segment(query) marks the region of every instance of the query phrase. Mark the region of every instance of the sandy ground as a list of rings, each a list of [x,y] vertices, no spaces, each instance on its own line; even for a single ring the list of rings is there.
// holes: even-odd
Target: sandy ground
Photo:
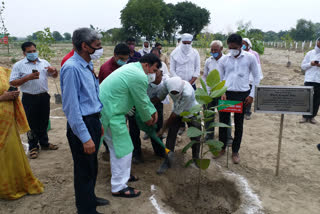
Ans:
[[[163,160],[154,156],[149,141],[143,141],[143,148],[145,163],[133,166],[133,173],[141,179],[137,182],[131,185],[142,190],[142,195],[135,199],[127,199],[113,198],[110,193],[110,166],[103,156],[105,155],[103,146],[99,152],[99,171],[95,194],[110,200],[111,206],[99,207],[98,211],[105,213],[126,213],[130,212],[143,214],[152,213],[230,213],[315,214],[319,213],[320,205],[320,153],[315,146],[319,143],[320,131],[319,125],[303,124],[298,123],[301,116],[291,115],[285,115],[280,174],[277,178],[275,172],[280,116],[276,114],[262,114],[254,113],[251,120],[245,121],[244,132],[240,154],[242,163],[235,165],[229,161],[229,168],[226,167],[226,157],[212,161],[208,170],[204,172],[201,181],[201,198],[196,200],[196,180],[198,171],[192,167],[186,168],[182,167],[183,163],[187,161],[191,154],[182,155],[180,151],[189,142],[185,134],[178,139],[176,148],[177,158],[177,164],[164,175],[158,176],[155,172]],[[0,213],[34,214],[53,213],[76,213],[74,198],[73,179],[73,163],[66,136],[66,121],[60,105],[54,104],[53,94],[57,93],[54,82],[49,80],[51,99],[51,121],[52,129],[49,133],[50,142],[59,145],[59,151],[42,151],[38,159],[29,160],[34,173],[45,185],[45,191],[42,195],[27,196],[15,201],[6,201],[0,200]],[[287,58],[287,51],[267,49],[265,53],[261,58],[264,77],[261,85],[302,85],[304,77],[299,66],[303,58],[303,53],[297,53],[291,52],[290,60],[292,64],[291,68],[286,68]],[[0,63],[4,66],[10,66],[9,57],[0,57]],[[61,47],[58,52],[63,55],[69,51],[68,47]],[[170,106],[165,106],[165,118],[170,114]],[[113,53],[110,47],[105,54],[104,60]],[[56,57],[51,64],[58,66],[60,59]],[[26,143],[26,137],[22,135],[22,140]]]

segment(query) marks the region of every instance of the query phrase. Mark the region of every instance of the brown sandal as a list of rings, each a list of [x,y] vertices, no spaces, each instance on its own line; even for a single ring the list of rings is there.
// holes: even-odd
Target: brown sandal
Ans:
[[[38,148],[32,148],[34,149],[30,150],[29,155],[30,158],[32,159],[36,159],[38,156],[39,152]]]
[[[42,150],[57,150],[59,147],[56,145],[49,143],[49,146],[45,147],[41,147]]]

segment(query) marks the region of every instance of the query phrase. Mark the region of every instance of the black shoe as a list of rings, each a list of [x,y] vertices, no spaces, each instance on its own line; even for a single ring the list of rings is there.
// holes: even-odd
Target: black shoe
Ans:
[[[96,206],[103,206],[108,205],[111,203],[107,200],[102,198],[96,197]]]
[[[317,147],[320,152],[320,144],[318,144]]]
[[[144,162],[142,157],[138,158],[137,157],[133,157],[132,159],[132,163],[135,164],[139,164]]]
[[[169,160],[170,159],[166,158],[157,171],[157,175],[158,173],[159,175],[164,173],[167,169],[171,167],[170,164]]]

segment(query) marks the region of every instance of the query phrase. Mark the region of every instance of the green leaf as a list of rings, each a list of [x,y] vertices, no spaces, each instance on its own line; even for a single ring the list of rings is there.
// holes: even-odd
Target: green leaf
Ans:
[[[209,103],[213,100],[211,96],[209,96],[207,92],[203,91],[205,90],[201,88],[198,88],[195,93],[196,99],[200,104],[207,104]]]
[[[211,123],[207,129],[209,129],[215,127],[230,128],[232,127],[226,124],[217,122],[212,122],[214,123]]]
[[[188,167],[193,161],[193,159],[190,160],[186,163],[184,167]]]
[[[203,78],[200,78],[200,82],[202,87],[207,94],[208,94],[207,88],[205,82],[201,79]]]
[[[194,144],[199,143],[198,141],[192,141],[189,143],[183,148],[182,153],[186,153],[188,149],[192,147]]]
[[[205,110],[204,113],[204,117],[207,118],[215,114],[217,112],[210,110]]]
[[[201,168],[200,169],[204,170],[208,168],[210,164],[210,159],[196,159],[196,161],[197,165]]]
[[[190,113],[193,114],[198,113],[202,110],[202,106],[203,105],[199,104],[194,106],[190,109]]]
[[[228,87],[224,86],[220,89],[215,91],[213,91],[210,93],[210,97],[215,98],[221,97],[227,90],[227,88]]]
[[[180,115],[181,117],[188,116],[192,113],[186,111],[184,113],[183,111]]]
[[[207,122],[215,120],[214,119],[214,117],[209,117],[207,118],[206,118],[202,121]]]
[[[225,84],[225,80],[224,80],[220,82],[214,86],[211,90],[211,93],[213,91],[220,90],[222,87],[223,89],[223,87]]]
[[[220,75],[218,71],[218,70],[215,69],[210,72],[209,73],[206,79],[206,82],[208,86],[212,88],[217,84],[220,82]]]
[[[192,137],[197,137],[202,135],[202,131],[195,127],[189,127],[187,131],[187,136],[191,138]]]
[[[218,149],[221,149],[222,148],[224,144],[220,141],[216,140],[208,140],[204,143],[210,146],[214,147]]]

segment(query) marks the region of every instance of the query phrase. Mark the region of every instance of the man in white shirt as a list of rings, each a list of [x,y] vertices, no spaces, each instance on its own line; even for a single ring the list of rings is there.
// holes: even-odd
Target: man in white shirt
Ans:
[[[255,56],[247,52],[242,50],[242,37],[237,34],[231,34],[228,38],[227,42],[229,49],[229,54],[221,61],[220,66],[220,71],[221,79],[226,81],[225,85],[227,88],[227,92],[220,98],[223,100],[229,100],[240,101],[244,102],[244,106],[243,113],[235,113],[234,116],[235,130],[234,139],[232,145],[232,159],[235,164],[238,164],[240,162],[239,151],[242,138],[243,131],[243,127],[244,115],[246,106],[247,106],[253,102],[255,87],[255,85],[258,85],[260,81],[259,76],[259,70],[257,62]],[[227,141],[227,128],[219,128],[219,140],[224,143],[220,156],[224,154],[225,149]],[[226,112],[220,112],[220,122],[224,123],[228,123],[230,120],[230,113]],[[252,84],[252,88],[250,91],[249,81],[249,77],[251,73],[254,81]]]
[[[307,86],[313,86],[314,90],[313,103],[313,114],[311,115],[303,115],[303,117],[300,123],[304,123],[309,122],[313,124],[316,124],[315,116],[317,115],[319,109],[320,99],[320,46],[320,36],[316,41],[316,43],[315,48],[307,53],[301,65],[301,68],[306,71],[305,74],[305,80],[304,85]]]
[[[222,53],[223,49],[223,43],[219,40],[213,40],[210,45],[211,50],[210,55],[212,56],[208,58],[205,63],[203,76],[202,77],[203,80],[206,84],[206,79],[210,72],[216,69],[220,72],[220,63],[223,59],[226,56]],[[218,105],[218,100],[221,98],[215,98],[212,102],[208,104],[208,108],[210,108]],[[207,130],[213,132],[209,134],[207,134],[206,138],[209,139],[213,139],[214,137],[214,127],[209,129]],[[229,141],[233,140],[231,134],[231,128],[228,128],[228,141]],[[210,121],[206,122],[206,127],[208,127],[215,119],[215,115],[213,115],[213,117],[212,121]],[[207,86],[207,91],[211,91],[211,88]]]
[[[196,88],[195,82],[200,75],[200,56],[197,50],[193,48],[192,49],[192,44],[193,36],[190,34],[186,33],[181,36],[181,45],[175,48],[175,50],[171,53],[170,58],[170,72],[173,77],[178,76],[182,79],[189,82],[195,90]]]
[[[22,101],[31,130],[28,133],[29,154],[30,158],[34,159],[38,157],[39,149],[39,143],[42,150],[54,150],[58,149],[58,146],[49,143],[47,132],[50,110],[50,96],[48,93],[48,75],[56,79],[58,75],[58,72],[56,68],[51,66],[47,61],[38,57],[38,53],[35,44],[31,42],[24,42],[21,47],[25,58],[14,64],[12,70],[10,78],[10,84],[13,86],[19,87],[23,94],[22,97]]]
[[[142,49],[141,48],[138,52],[142,55],[140,56],[143,56],[150,53],[151,50],[149,41],[144,41]]]
[[[187,81],[183,80],[179,77],[171,77],[165,81],[162,88],[159,92],[157,96],[158,100],[163,100],[169,93],[169,95],[173,101],[174,107],[173,105],[173,110],[168,119],[164,124],[162,128],[157,135],[161,136],[166,129],[169,128],[167,137],[166,142],[166,147],[172,151],[174,151],[176,140],[177,135],[181,124],[182,118],[180,114],[185,111],[189,111],[193,106],[198,105],[198,103],[195,98],[195,92],[192,87]],[[158,175],[164,173],[171,166],[167,158],[157,171]],[[199,158],[200,144],[194,144],[192,147],[192,157],[194,160]],[[196,127],[201,129],[201,125],[194,121],[186,123],[190,126]],[[191,141],[200,141],[199,136],[194,138],[190,138]]]

